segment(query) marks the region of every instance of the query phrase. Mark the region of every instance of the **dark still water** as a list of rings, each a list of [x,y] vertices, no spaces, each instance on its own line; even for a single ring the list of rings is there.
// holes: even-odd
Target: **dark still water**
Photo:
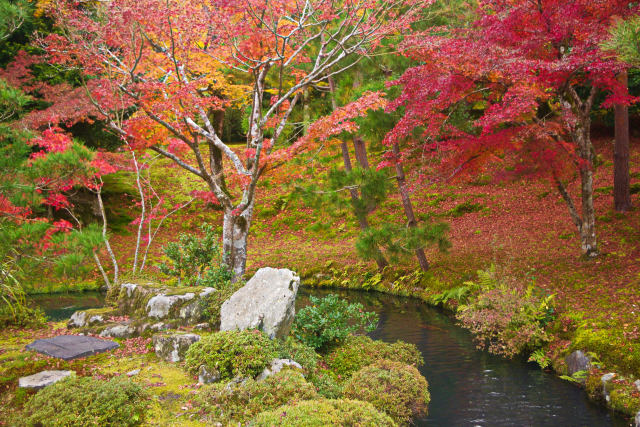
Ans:
[[[456,326],[453,320],[439,310],[427,306],[416,300],[396,297],[375,293],[315,290],[303,288],[298,299],[299,308],[307,304],[309,295],[321,296],[330,293],[337,293],[352,301],[362,302],[369,311],[379,312],[380,320],[377,330],[370,334],[372,338],[392,342],[400,339],[417,345],[426,361],[420,372],[428,379],[431,398],[428,418],[414,421],[419,426],[628,426],[629,422],[588,401],[585,392],[573,385],[541,370],[533,363],[505,360],[476,349],[468,331]]]
[[[53,321],[59,321],[70,318],[73,313],[77,310],[82,310],[92,308],[96,308],[104,306],[105,296],[103,292],[80,292],[53,294],[31,295],[28,298],[32,305],[42,308],[49,319]]]

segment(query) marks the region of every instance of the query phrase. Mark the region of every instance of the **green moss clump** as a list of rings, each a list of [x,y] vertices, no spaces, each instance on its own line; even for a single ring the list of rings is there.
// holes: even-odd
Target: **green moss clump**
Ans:
[[[276,357],[276,344],[263,333],[257,330],[246,330],[244,331],[228,331],[218,332],[204,337],[189,348],[185,357],[185,366],[190,373],[196,374],[201,365],[205,365],[210,372],[216,370],[220,373],[221,379],[230,379],[236,377],[254,378]]]
[[[141,424],[144,420],[147,408],[147,395],[140,386],[127,379],[117,378],[107,381],[99,380],[88,377],[74,377],[56,383],[41,390],[26,404],[23,418],[26,425],[33,426],[55,427],[60,426],[135,426]]]
[[[428,383],[415,367],[392,361],[382,360],[363,368],[357,372],[345,383],[344,394],[346,398],[363,400],[371,403],[378,409],[389,415],[397,422],[401,424],[409,424],[412,418],[426,416],[430,395],[428,391]]]
[[[232,296],[242,285],[242,283],[237,283],[234,285],[230,285],[227,287],[211,293],[200,299],[200,303],[202,311],[202,316],[213,329],[219,327],[220,321],[220,312],[222,304]]]
[[[624,374],[635,374],[640,371],[640,342],[630,342],[624,338],[623,331],[603,324],[599,330],[593,330],[583,325],[577,329],[573,339],[572,344],[569,350],[586,349],[597,354],[600,358],[601,362],[609,369]]]
[[[209,414],[209,422],[220,422],[224,425],[230,425],[245,424],[261,412],[272,410],[282,405],[304,400],[317,399],[318,395],[313,385],[307,382],[300,372],[290,369],[285,369],[260,382],[250,379],[233,388],[229,388],[221,384],[215,384],[200,391],[197,398],[197,402],[204,412]]]
[[[278,341],[277,358],[291,359],[299,363],[307,374],[313,373],[317,368],[319,360],[319,356],[312,347],[298,341],[290,336],[283,341]]]
[[[313,400],[311,401],[303,401],[296,404],[282,406],[277,409],[259,414],[251,425],[257,427],[263,426],[300,427],[319,427],[343,425],[341,426],[379,427],[396,425],[389,416],[379,411],[370,403],[351,400]]]
[[[385,359],[419,367],[424,363],[421,354],[415,345],[400,341],[393,343],[388,343],[381,341],[375,341],[368,337],[364,336],[352,336],[347,339],[344,344],[336,348],[325,357],[325,361],[331,370],[335,372],[339,377],[339,379],[347,379],[355,372],[366,366],[371,364],[376,361]]]

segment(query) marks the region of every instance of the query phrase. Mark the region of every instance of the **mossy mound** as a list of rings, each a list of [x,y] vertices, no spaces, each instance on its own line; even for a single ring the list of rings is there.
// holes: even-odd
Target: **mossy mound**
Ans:
[[[379,360],[389,360],[399,362],[408,365],[421,366],[424,362],[421,354],[415,345],[400,341],[393,343],[388,343],[381,341],[375,341],[368,337],[364,336],[351,336],[344,343],[327,354],[324,359],[330,369],[343,379],[347,379],[354,373],[362,368]]]
[[[352,400],[313,400],[311,401],[303,401],[296,404],[282,406],[274,410],[261,413],[256,417],[251,425],[257,427],[265,426],[300,427],[348,426],[373,427],[396,426],[395,422],[387,415],[379,411],[370,403]]]
[[[292,404],[304,400],[317,399],[318,395],[314,386],[306,381],[300,372],[286,368],[262,381],[257,381],[250,379],[234,387],[228,387],[222,384],[216,384],[204,388],[199,392],[196,400],[198,404],[208,415],[208,422],[220,422],[224,425],[231,425],[244,424],[262,412],[271,410],[285,404]]]
[[[194,375],[203,364],[209,372],[218,371],[222,380],[236,377],[253,378],[259,374],[276,357],[276,350],[275,343],[262,332],[255,330],[247,330],[243,331],[224,331],[205,336],[199,341],[189,347],[185,359],[185,368]]]
[[[412,418],[426,416],[430,398],[427,381],[418,371],[415,367],[392,361],[382,360],[365,367],[358,371],[345,383],[344,394],[346,398],[363,400],[372,404],[378,409],[389,415],[397,422],[401,424],[409,424]]]
[[[26,404],[23,418],[25,425],[32,426],[54,427],[73,426],[135,426],[141,424],[145,418],[147,408],[147,395],[140,386],[127,379],[117,378],[105,381],[87,377],[66,379],[43,389],[39,392]]]

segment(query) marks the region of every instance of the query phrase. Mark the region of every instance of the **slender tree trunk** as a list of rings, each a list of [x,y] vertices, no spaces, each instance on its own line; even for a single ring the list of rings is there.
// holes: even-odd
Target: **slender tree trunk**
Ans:
[[[364,169],[369,169],[369,164],[367,156],[366,144],[362,138],[356,135],[353,139],[354,151],[356,159],[361,167]]]
[[[246,268],[247,250],[248,237],[253,209],[252,204],[239,215],[234,215],[233,211],[225,210],[223,218],[223,262],[232,273],[234,282],[242,278]]]
[[[306,86],[303,92],[303,124],[304,134],[307,134],[308,128],[310,124],[311,119],[310,118],[310,108],[309,101],[310,95],[308,86],[307,88]]]
[[[615,105],[615,134],[614,157],[614,206],[616,211],[621,212],[626,212],[631,208],[630,187],[629,162],[629,120],[628,107],[623,105]],[[628,84],[628,77],[626,72],[620,74],[619,78],[625,86]]]
[[[579,229],[581,238],[581,245],[583,254],[588,257],[593,257],[598,256],[598,252],[595,225],[595,211],[593,201],[593,154],[594,152],[590,137],[590,120],[587,115],[580,121],[582,122],[576,130],[575,135],[576,142],[578,146],[578,153],[583,163],[580,167],[581,195],[582,219]]]
[[[407,218],[407,225],[412,228],[417,227],[417,223],[408,191],[406,187],[406,180],[402,164],[398,161],[396,161],[396,173],[398,188],[402,201],[404,212]],[[420,266],[423,271],[427,271],[429,268],[429,263],[423,249],[420,248],[415,250],[415,254],[418,260]],[[393,148],[393,152],[397,159],[399,156],[399,147],[397,143],[394,143]]]

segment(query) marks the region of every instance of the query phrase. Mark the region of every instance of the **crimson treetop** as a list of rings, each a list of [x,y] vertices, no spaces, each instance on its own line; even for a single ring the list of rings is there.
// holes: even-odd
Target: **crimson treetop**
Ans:
[[[57,23],[66,30],[62,36],[52,35],[46,39],[49,54],[58,62],[73,65],[100,79],[100,87],[91,91],[92,98],[113,129],[136,146],[151,148],[203,180],[224,210],[223,239],[224,261],[237,278],[245,272],[246,242],[255,202],[255,190],[259,179],[274,161],[283,157],[277,143],[302,90],[348,68],[374,48],[384,36],[407,29],[423,0],[378,1],[374,0],[295,0],[285,1],[251,0],[114,0],[100,3],[94,7],[70,2],[56,6]],[[248,81],[247,97],[251,107],[245,158],[221,140],[210,119],[212,112],[224,108],[228,98],[228,77],[239,73]]]
[[[408,70],[396,83],[403,86],[403,93],[389,108],[405,107],[405,115],[385,139],[388,144],[414,137],[417,127],[422,129],[420,136],[413,139],[424,152],[440,153],[447,149],[464,156],[453,155],[454,162],[448,162],[447,177],[463,169],[475,166],[500,151],[518,152],[527,165],[551,176],[568,206],[571,217],[580,232],[583,254],[593,256],[598,254],[593,203],[593,148],[590,137],[590,115],[598,90],[609,93],[604,105],[632,102],[625,88],[616,79],[616,74],[626,67],[600,49],[600,44],[606,39],[609,26],[614,19],[635,13],[628,1],[618,0],[487,0],[479,2],[478,21],[468,28],[449,30],[445,36],[441,27],[432,33],[419,35],[406,41],[407,53],[425,64]],[[459,106],[473,104],[482,108],[482,114],[469,130],[453,124],[451,119]],[[567,164],[574,164],[580,173],[582,205],[580,214],[566,188]]]

